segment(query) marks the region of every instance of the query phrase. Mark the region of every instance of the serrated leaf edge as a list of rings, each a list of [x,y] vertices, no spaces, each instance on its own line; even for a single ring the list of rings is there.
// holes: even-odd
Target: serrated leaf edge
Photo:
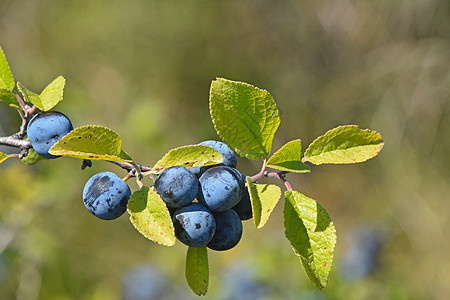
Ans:
[[[165,154],[164,154],[162,158],[157,161],[153,167],[151,173],[155,174],[159,174],[160,173],[164,170],[172,166],[186,166],[186,163],[182,164],[178,164],[167,166],[161,165],[163,161],[164,162],[165,158],[169,156],[171,152],[178,151],[181,149],[190,147],[194,146],[199,148],[202,147],[207,147],[213,150],[213,153],[218,156],[217,157],[222,159],[219,161],[215,161],[207,164],[201,165],[195,165],[195,164],[191,167],[196,167],[213,165],[222,163],[223,161],[223,155],[218,151],[212,147],[205,145],[201,145],[195,144],[197,145],[187,145],[178,147],[171,149]]]
[[[327,277],[324,283],[322,283],[320,278],[314,272],[317,268],[316,264],[312,261],[308,261],[308,257],[305,257],[299,253],[297,251],[294,247],[289,239],[293,251],[300,259],[304,270],[307,274],[310,280],[315,284],[317,288],[322,289],[327,286],[329,275],[328,271]],[[326,212],[329,217],[328,212],[315,200],[295,191],[285,191],[285,211],[286,207],[288,201],[290,206],[291,205],[298,218],[301,219],[303,227],[308,237],[307,243],[310,244],[312,239],[309,233],[309,230],[304,223],[304,218],[300,217],[298,212],[294,205],[288,200],[289,194],[292,194],[292,198],[295,197],[293,194],[297,193],[304,197],[309,199],[313,201],[322,209]],[[331,257],[331,263],[333,262],[334,252],[335,247],[337,238],[334,223],[330,217],[330,226],[332,226],[334,230],[333,231],[332,240],[333,240],[331,249],[327,249]],[[311,266],[311,269],[306,268],[305,264]],[[330,266],[329,266],[331,271],[331,264]],[[311,252],[311,256],[313,255]],[[313,263],[313,265],[310,264]]]
[[[152,241],[157,244],[162,245],[169,247],[170,247],[174,246],[176,242],[173,223],[170,229],[172,229],[173,237],[172,239],[168,239],[169,242],[165,243],[166,242],[160,242],[153,239],[148,234],[140,225],[136,225],[134,221],[133,220],[133,216],[127,206],[127,211],[130,215],[129,219],[135,229],[146,238]],[[153,190],[165,206],[168,213],[167,205],[164,202],[159,196],[154,188],[155,187],[144,187],[140,190],[138,190],[133,193],[144,192],[144,190],[147,190],[147,200],[149,195]],[[144,208],[145,209],[148,207]]]
[[[225,142],[228,146],[229,142],[222,136],[217,127],[216,122],[211,113],[212,109],[211,104],[212,104],[211,99],[211,92],[213,83],[219,80],[223,80],[235,83],[240,84],[259,90],[259,91],[267,93],[272,99],[275,103],[275,101],[273,97],[270,92],[265,89],[260,88],[251,84],[241,81],[232,80],[221,77],[216,77],[216,79],[211,82],[209,94],[209,109],[212,122],[215,129],[217,133],[224,143]],[[241,157],[245,157],[249,159],[257,160],[261,159],[261,157],[244,152],[237,148],[233,147],[232,151],[234,151]],[[270,154],[273,142],[273,136],[271,141],[270,146],[267,152],[262,155],[263,158],[267,158]],[[273,134],[274,135],[280,124],[279,113],[277,113],[278,117],[278,121]],[[276,107],[276,102],[275,105]],[[263,148],[265,147],[260,147]]]
[[[302,160],[296,161],[288,161],[291,162],[297,162],[301,165],[299,166],[305,167],[305,169],[298,170],[296,169],[286,168],[279,165],[273,164],[272,165],[270,161],[278,154],[285,149],[282,149],[287,146],[287,145],[296,141],[300,141],[300,147],[301,151],[300,156],[302,156],[303,151],[301,147],[301,140],[299,139],[295,139],[286,143],[281,147],[274,153],[271,156],[267,161],[266,165],[267,167],[279,170],[291,172],[300,173],[305,173],[310,172],[309,166],[308,166],[301,161]]]
[[[9,86],[7,86],[8,84],[3,80],[3,76],[0,76],[0,80],[9,88],[6,90],[13,91],[15,84],[15,80],[10,68],[10,67],[3,50],[1,46],[0,49],[0,60],[4,60],[5,62],[7,74],[8,75],[10,76],[12,80],[12,85],[10,82]]]
[[[318,156],[318,155],[311,156],[307,156],[307,155],[309,151],[308,150],[319,140],[331,132],[336,130],[340,128],[351,127],[355,127],[353,128],[358,129],[363,132],[374,133],[379,136],[380,140],[380,144],[368,144],[371,145],[378,145],[378,146],[372,156],[363,161],[346,162],[332,163],[329,164],[345,164],[360,163],[368,160],[377,156],[384,146],[384,142],[383,141],[380,133],[374,130],[366,129],[361,129],[360,130],[359,125],[351,124],[348,125],[341,125],[334,128],[330,129],[312,141],[308,147],[304,152],[304,160],[312,163],[316,165],[327,164],[325,163],[316,163],[312,162],[307,158],[312,158]],[[352,148],[347,148],[347,149],[330,151],[328,152],[341,151],[346,151]],[[364,147],[368,145],[360,145],[362,146],[351,147],[353,148]],[[327,152],[322,152],[321,154],[325,153],[329,153]]]
[[[120,155],[103,154],[75,151],[69,151],[74,153],[76,154],[71,154],[66,150],[53,150],[65,142],[65,138],[70,134],[78,130],[91,127],[96,128],[100,128],[105,129],[115,134],[119,137],[120,141],[120,149],[122,145],[122,138],[116,132],[111,129],[104,126],[98,125],[85,125],[75,128],[57,142],[49,149],[49,153],[53,155],[58,155],[79,158],[79,156],[88,156],[87,159],[98,160],[116,161],[125,162],[132,162],[132,160],[125,157],[129,155],[121,149]],[[124,157],[118,156],[123,155]]]

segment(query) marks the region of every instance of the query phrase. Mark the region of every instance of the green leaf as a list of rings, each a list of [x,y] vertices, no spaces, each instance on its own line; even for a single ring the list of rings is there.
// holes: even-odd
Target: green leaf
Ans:
[[[1,47],[0,48],[0,89],[6,89],[10,91],[12,91],[14,87],[15,84],[14,79],[7,61],[3,51]]]
[[[27,102],[34,104],[38,108],[43,111],[48,111],[52,109],[56,104],[62,100],[63,96],[63,92],[65,84],[65,79],[61,75],[54,80],[42,91],[40,95],[38,95],[31,91],[26,88],[19,82],[17,84],[19,90],[22,94]]]
[[[201,247],[188,247],[186,261],[186,277],[188,284],[195,294],[199,296],[207,294],[207,292],[209,277],[208,259],[206,246]]]
[[[143,187],[142,189],[133,193],[128,203],[128,212],[130,215],[130,221],[139,232],[147,238],[159,244],[167,246],[174,246],[176,239],[173,224],[168,210],[164,202],[157,193],[154,187]]]
[[[94,125],[88,125],[86,126],[79,127],[70,132],[55,144],[49,151],[50,154],[55,155],[69,156],[81,159],[100,160],[131,162],[131,158],[121,149],[122,144],[122,140],[120,136],[112,130],[105,127]]]
[[[63,94],[65,83],[65,78],[61,76],[59,76],[44,89],[39,96],[39,97],[41,101],[42,107],[40,107],[35,103],[34,103],[38,108],[42,110],[47,111],[51,109],[59,102],[63,99]]]
[[[219,164],[223,162],[223,158],[222,154],[213,148],[208,146],[202,145],[190,145],[184,146],[178,148],[172,149],[159,160],[154,166],[152,170],[155,173],[159,173],[163,171],[163,170],[172,166],[184,166],[188,168],[196,167],[200,166],[211,165]]]
[[[238,155],[258,160],[262,157],[266,157],[270,154],[274,135],[280,123],[278,112],[275,101],[267,91],[258,88],[246,83],[228,80],[223,78],[219,78],[212,82],[210,89],[210,113],[216,130],[218,134],[226,144],[236,151]]]
[[[0,100],[2,100],[8,103],[8,105],[15,108],[20,109],[20,106],[13,92],[7,89],[0,89]]]
[[[28,149],[28,153],[27,156],[22,158],[21,161],[26,164],[29,165],[33,165],[37,163],[39,161],[45,159],[45,158],[36,153],[36,152],[33,148],[29,148],[31,149]]]
[[[298,192],[294,191],[286,191],[285,196],[284,218],[285,232],[286,237],[290,242],[295,254],[299,256],[305,271],[311,281],[320,289],[326,287],[333,259],[333,255],[336,242],[336,233],[334,225],[326,211],[314,200],[305,196]]]
[[[2,163],[10,157],[8,155],[1,152],[0,153],[0,164]]]
[[[251,180],[249,176],[247,176],[246,179],[252,206],[253,217],[256,228],[262,228],[266,223],[271,214],[279,200],[281,195],[281,190],[278,186],[270,184],[254,184]]]
[[[18,82],[17,83],[17,87],[18,89],[21,93],[22,94],[25,101],[33,104],[40,109],[41,109],[39,104],[41,103],[41,100],[37,94],[27,89],[22,83]],[[38,105],[35,104],[37,103]]]
[[[317,165],[324,164],[346,164],[363,162],[374,157],[380,152],[384,145],[383,141],[380,134],[374,131],[359,129],[357,125],[344,125],[330,130],[323,135],[314,140],[305,152],[305,160]]]
[[[301,141],[299,139],[288,142],[277,151],[277,152],[273,154],[267,162],[266,166],[272,168],[285,171],[292,172],[301,173],[310,172],[309,167],[301,162],[302,158],[302,150]]]

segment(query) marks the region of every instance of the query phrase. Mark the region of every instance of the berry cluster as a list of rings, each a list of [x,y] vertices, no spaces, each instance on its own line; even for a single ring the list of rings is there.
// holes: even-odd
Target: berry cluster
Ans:
[[[217,141],[205,141],[199,144],[212,147],[223,155],[223,163],[219,165],[200,167],[189,169],[182,166],[175,166],[165,169],[157,178],[154,185],[157,192],[166,204],[171,214],[175,229],[175,236],[183,243],[192,247],[199,247],[207,245],[211,249],[221,251],[230,249],[237,245],[241,238],[243,229],[242,221],[252,217],[251,205],[248,191],[245,186],[244,177],[236,170],[237,160],[236,153],[229,148],[225,143]]]
[[[207,245],[210,249],[219,250],[228,250],[237,245],[241,238],[243,229],[242,221],[252,218],[252,210],[248,190],[245,186],[245,179],[236,168],[237,164],[237,155],[224,142],[208,140],[199,144],[209,146],[220,152],[223,157],[223,164],[212,166],[196,167],[191,169],[181,166],[169,167],[159,174],[154,183],[155,189],[166,204],[171,214],[175,229],[175,235],[180,241],[189,246],[196,247]],[[107,220],[115,219],[123,215],[127,208],[127,204],[131,196],[131,191],[127,183],[112,172],[101,172],[91,177],[87,182],[83,191],[83,202],[88,211],[100,219]],[[59,112],[40,112],[33,117],[28,124],[27,133],[34,150],[40,155],[51,160],[58,157],[50,154],[49,149],[58,141],[73,129],[72,123],[65,115]]]

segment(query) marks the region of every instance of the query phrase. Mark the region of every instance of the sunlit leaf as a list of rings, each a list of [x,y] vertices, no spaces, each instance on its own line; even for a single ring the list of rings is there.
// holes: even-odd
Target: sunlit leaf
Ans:
[[[301,140],[294,140],[287,143],[280,148],[277,152],[273,154],[267,162],[266,166],[272,168],[284,171],[300,173],[304,173],[310,171],[309,167],[301,162],[303,153],[301,144]]]
[[[15,85],[14,79],[4,53],[1,47],[0,48],[0,89],[6,89],[10,91],[12,91]]]
[[[27,89],[24,85],[19,82],[17,84],[19,90],[22,94],[27,102],[31,103],[41,110],[44,111],[48,111],[51,109],[59,102],[63,99],[63,92],[65,84],[65,80],[63,76],[59,76],[53,81],[48,85],[44,89],[40,95],[37,94]]]
[[[34,103],[38,108],[44,111],[47,111],[51,109],[59,102],[63,99],[63,93],[65,84],[65,80],[63,76],[59,76],[44,89],[39,96],[41,103],[42,108],[37,105]]]
[[[314,140],[305,152],[305,160],[317,165],[324,164],[346,164],[363,162],[374,157],[380,152],[384,145],[383,141],[380,134],[374,131],[360,129],[355,125],[344,125],[330,130],[323,135]]]
[[[18,102],[16,97],[13,92],[8,90],[9,89],[0,89],[0,101],[4,101],[8,103],[8,105],[15,108],[20,109],[20,106]]]
[[[281,195],[281,189],[277,185],[269,184],[254,184],[249,176],[246,177],[250,198],[252,205],[253,218],[256,228],[261,228],[265,225],[279,200]]]
[[[236,151],[238,155],[258,160],[262,157],[266,157],[270,154],[274,135],[280,123],[278,112],[275,102],[271,95],[266,91],[245,83],[219,78],[212,82],[210,89],[210,114],[216,130],[218,134],[226,144]]]
[[[17,87],[18,89],[21,93],[22,94],[25,101],[33,104],[40,109],[43,109],[43,106],[41,104],[41,100],[37,94],[27,89],[22,83],[18,82],[17,83]],[[36,104],[37,102],[37,106]]]
[[[165,204],[153,187],[143,187],[142,189],[133,193],[128,203],[128,212],[130,215],[130,221],[139,232],[147,238],[159,244],[167,246],[174,246],[176,239],[173,224],[168,210]]]
[[[294,191],[286,191],[285,196],[284,220],[285,230],[285,235],[290,242],[295,254],[299,256],[304,269],[310,280],[320,289],[326,286],[333,259],[333,255],[336,242],[336,231],[334,225],[326,211],[314,200],[305,196],[298,192]]]
[[[130,162],[131,158],[122,150],[122,140],[120,136],[112,130],[105,127],[94,125],[89,125],[76,128],[65,136],[54,145],[49,151],[50,154],[55,155],[69,156],[81,159],[99,160],[118,161]]]
[[[183,166],[188,168],[202,166],[219,164],[223,162],[223,157],[221,153],[211,147],[203,145],[189,145],[187,146],[183,146],[178,148],[172,149],[159,160],[154,166],[152,170],[153,172],[158,173],[162,172],[163,170],[172,166]]]
[[[0,153],[0,164],[5,161],[5,160],[9,158],[9,157],[8,155],[1,152]]]

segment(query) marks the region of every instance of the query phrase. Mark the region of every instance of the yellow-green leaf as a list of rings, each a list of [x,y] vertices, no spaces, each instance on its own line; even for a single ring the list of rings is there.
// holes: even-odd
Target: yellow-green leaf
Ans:
[[[271,184],[254,184],[251,180],[249,176],[247,176],[246,179],[252,206],[253,217],[256,228],[262,228],[266,223],[271,214],[279,200],[281,195],[281,190],[278,186]]]
[[[274,135],[280,123],[278,112],[275,101],[267,91],[258,88],[246,83],[218,78],[211,83],[210,92],[210,114],[216,130],[218,134],[229,147],[236,151],[238,155],[258,160],[262,157],[266,157],[270,154]]]
[[[359,129],[357,125],[344,125],[330,130],[323,135],[314,140],[305,152],[305,160],[317,165],[324,164],[346,164],[363,162],[374,157],[380,152],[384,145],[383,141],[380,134],[374,131]]]
[[[221,153],[211,147],[203,145],[190,145],[184,146],[178,148],[172,149],[159,160],[154,166],[152,170],[155,173],[159,173],[163,171],[163,170],[172,166],[183,166],[189,168],[201,166],[212,165],[219,164],[223,162],[223,157]]]
[[[174,246],[176,239],[173,224],[168,210],[164,202],[157,193],[154,187],[143,187],[142,189],[133,193],[128,203],[128,212],[130,215],[130,221],[139,232],[147,238],[159,244],[167,246]]]
[[[301,162],[302,158],[303,151],[302,150],[301,141],[298,139],[289,142],[282,146],[277,152],[273,154],[267,162],[266,166],[272,168],[284,171],[300,173],[310,172],[309,167]]]
[[[7,89],[0,89],[0,101],[4,101],[8,103],[8,105],[17,109],[20,109],[20,106],[18,102],[16,97],[13,92]]]
[[[43,90],[39,96],[39,97],[41,101],[42,108],[37,105],[34,103],[38,108],[42,110],[47,111],[51,109],[59,102],[63,99],[63,94],[65,83],[65,78],[61,76],[59,76],[53,81]]]
[[[26,101],[31,103],[39,109],[43,111],[48,111],[52,109],[55,105],[63,99],[63,92],[65,84],[65,80],[63,76],[59,76],[48,85],[44,89],[39,95],[27,89],[22,83],[18,82],[17,87],[24,97]]]
[[[0,89],[6,89],[10,91],[12,91],[14,87],[15,83],[14,84],[14,79],[7,61],[3,51],[1,47],[0,48]]]
[[[209,272],[207,250],[206,246],[201,247],[188,247],[186,259],[186,277],[188,284],[195,294],[199,296],[204,295],[207,293],[209,277]]]
[[[9,157],[8,155],[1,152],[0,153],[0,164],[5,161],[5,160],[9,158]]]
[[[287,238],[290,242],[295,254],[299,256],[304,269],[310,280],[320,289],[326,287],[333,259],[333,255],[336,242],[336,231],[334,225],[325,209],[314,200],[305,196],[298,192],[294,191],[286,191],[285,196],[284,218],[285,234]]]
[[[131,158],[122,150],[122,140],[120,136],[112,130],[105,127],[94,125],[89,125],[76,128],[65,136],[54,145],[49,151],[50,154],[55,155],[69,156],[81,159],[100,160],[116,161],[131,162]]]
[[[23,96],[25,101],[33,104],[40,109],[43,109],[43,106],[41,104],[41,100],[37,94],[27,89],[22,83],[18,82],[17,83],[17,87]]]
[[[36,152],[33,148],[29,148],[31,149],[28,149],[28,153],[27,156],[22,158],[21,161],[26,164],[29,165],[33,165],[42,160],[47,159],[36,153]]]

